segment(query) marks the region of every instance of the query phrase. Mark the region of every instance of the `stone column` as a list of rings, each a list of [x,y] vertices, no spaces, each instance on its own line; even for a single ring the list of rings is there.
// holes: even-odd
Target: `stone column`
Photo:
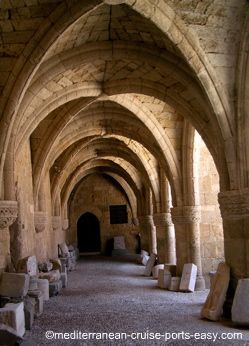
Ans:
[[[144,216],[138,216],[141,233],[141,245],[142,249],[147,250],[149,249],[149,252],[157,254],[156,234],[156,228],[154,224],[152,215],[148,215]]]
[[[177,268],[177,274],[181,275],[184,263],[194,263],[197,267],[197,273],[196,290],[200,290],[205,289],[205,282],[202,273],[201,255],[200,248],[200,228],[201,214],[199,206],[185,206],[179,207],[172,208],[172,218],[175,225],[176,239]]]
[[[245,278],[249,278],[249,189],[247,189],[223,192],[219,193],[218,198],[220,206],[221,214],[223,220],[224,236],[224,247],[226,263],[230,266],[231,270],[232,284],[235,290],[238,279]]]
[[[167,212],[163,213],[158,213],[153,215],[154,222],[156,227],[157,241],[157,248],[159,263],[165,263],[176,264],[176,259],[175,238],[175,234],[174,225],[171,218],[171,213]]]

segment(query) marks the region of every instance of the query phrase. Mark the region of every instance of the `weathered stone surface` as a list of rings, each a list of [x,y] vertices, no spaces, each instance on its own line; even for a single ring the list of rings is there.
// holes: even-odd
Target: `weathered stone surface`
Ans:
[[[4,306],[6,307],[1,308],[0,311],[0,323],[6,324],[7,325],[13,328],[19,336],[23,336],[25,332],[25,323],[24,310],[24,306],[23,302],[21,302],[16,304],[12,303],[9,303]]]
[[[169,272],[165,272],[165,270],[163,269],[159,269],[158,278],[158,287],[165,289],[168,289],[170,285],[171,279],[171,274]]]
[[[114,237],[114,250],[122,250],[126,249],[124,236],[118,236]]]
[[[35,299],[31,298],[28,296],[26,296],[24,300],[24,306],[25,324],[25,329],[27,330],[31,330],[34,321],[35,311]]]
[[[37,289],[38,290],[30,291],[28,292],[28,296],[35,299],[35,317],[36,317],[40,316],[43,312],[43,293],[41,291]]]
[[[30,276],[29,285],[29,291],[36,290],[38,288],[37,284],[38,278],[34,276],[32,276],[31,278]]]
[[[13,346],[21,344],[23,340],[23,338],[16,333],[15,329],[14,329],[8,325],[1,323],[0,324],[0,345],[9,346]]]
[[[213,279],[212,285],[211,285],[209,294],[203,307],[201,311],[201,317],[216,321],[221,317],[222,313],[223,305],[225,301],[227,291],[229,283],[230,275],[230,268],[224,263],[220,263],[217,269],[217,271]]]
[[[150,257],[151,256],[145,255],[143,255],[142,259],[142,263],[145,267],[146,266],[148,261]]]
[[[141,255],[144,256],[149,256],[149,253],[147,251],[143,250],[141,250]]]
[[[62,288],[62,281],[60,280],[57,281],[49,283],[49,296],[51,297],[55,296],[59,294]]]
[[[0,295],[10,297],[17,298],[26,296],[29,288],[29,276],[28,274],[20,273],[8,273],[4,272],[1,277],[0,288]]]
[[[159,270],[164,270],[164,264],[159,264],[155,266],[152,268],[152,273],[153,279],[158,279],[158,276]]]
[[[44,273],[39,273],[39,278],[42,279],[46,279],[50,282],[49,283],[57,281],[60,279],[60,274],[59,270],[51,270],[50,272]]]
[[[46,279],[38,279],[37,283],[38,287],[38,288],[42,293],[43,295],[43,299],[44,301],[48,301],[49,299],[49,281]]]
[[[175,292],[179,291],[179,289],[181,278],[179,277],[171,277],[171,279],[170,284],[168,289],[171,291],[177,291]]]
[[[238,283],[233,301],[232,310],[232,321],[235,323],[239,325],[243,325],[248,326],[249,324],[249,279],[239,279]]]
[[[151,255],[148,261],[147,262],[146,267],[144,272],[144,276],[151,276],[153,266],[154,266],[156,260],[156,256],[155,254],[151,254]]]
[[[67,272],[64,272],[62,273],[61,274],[62,288],[66,288],[67,287],[68,279]]]
[[[65,257],[69,256],[69,250],[67,245],[65,244],[67,243],[62,243],[58,245],[60,254],[61,257]]]
[[[25,258],[24,258],[19,261],[18,260],[17,268],[17,272],[30,274],[28,275],[33,276],[37,276],[38,270],[38,266],[36,256],[29,256]]]
[[[194,292],[195,288],[197,273],[197,267],[196,265],[191,263],[188,263],[184,265],[181,279],[179,290],[181,291]]]

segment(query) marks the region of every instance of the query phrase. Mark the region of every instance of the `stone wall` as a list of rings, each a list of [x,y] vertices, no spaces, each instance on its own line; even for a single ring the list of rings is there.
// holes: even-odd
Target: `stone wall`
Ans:
[[[113,183],[100,175],[94,174],[84,179],[80,184],[71,200],[69,213],[70,217],[69,221],[70,225],[70,230],[68,234],[67,241],[70,243],[77,243],[77,221],[81,215],[87,212],[93,213],[100,220],[101,250],[105,254],[107,243],[115,236],[122,235],[124,236],[127,249],[134,252],[136,248],[136,237],[135,239],[136,230],[131,221],[131,211],[125,195],[117,187],[112,184]],[[123,205],[127,204],[128,218],[128,224],[110,224],[109,213],[109,205]]]

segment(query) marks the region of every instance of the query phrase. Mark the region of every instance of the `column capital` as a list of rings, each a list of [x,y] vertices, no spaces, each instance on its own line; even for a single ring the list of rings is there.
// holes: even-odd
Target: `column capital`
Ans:
[[[54,231],[61,230],[62,226],[61,221],[61,216],[52,216],[51,219],[52,227]]]
[[[0,229],[4,229],[7,228],[13,224],[17,218],[18,212],[18,206],[17,201],[9,200],[0,200]]]
[[[181,206],[177,207],[171,208],[171,213],[173,222],[176,223],[200,223],[201,219],[201,206]]]
[[[244,218],[249,218],[249,188],[245,188],[247,189],[239,190],[223,191],[218,194],[218,202],[219,200],[221,214],[223,219],[234,220],[238,220]]]
[[[155,225],[162,223],[168,225],[166,226],[171,226],[173,225],[172,220],[171,213],[169,212],[164,212],[162,213],[157,213],[153,214],[153,217]]]
[[[44,231],[48,223],[48,216],[46,212],[42,211],[36,211],[34,214],[34,219],[35,229],[37,233]]]

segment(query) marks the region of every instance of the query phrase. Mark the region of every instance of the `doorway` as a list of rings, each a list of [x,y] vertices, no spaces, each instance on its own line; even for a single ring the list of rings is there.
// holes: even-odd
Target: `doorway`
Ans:
[[[79,252],[82,253],[98,253],[101,251],[100,230],[100,226],[98,218],[93,214],[89,212],[82,214],[81,216],[78,220],[77,225],[77,235]]]

